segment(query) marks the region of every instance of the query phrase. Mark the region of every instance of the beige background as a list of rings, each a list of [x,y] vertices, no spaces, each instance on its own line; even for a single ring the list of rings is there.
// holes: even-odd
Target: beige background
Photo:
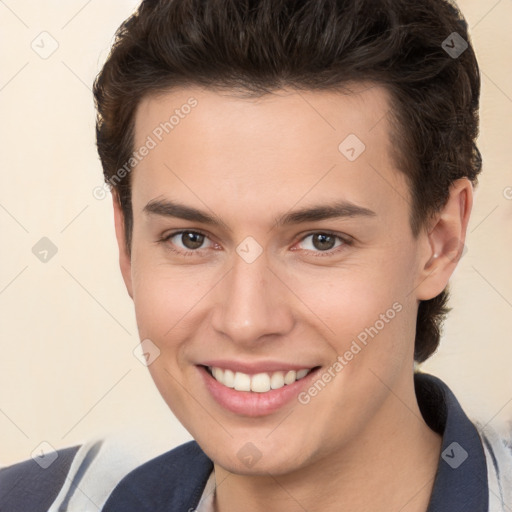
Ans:
[[[132,355],[138,339],[133,309],[118,270],[110,197],[98,200],[91,191],[103,182],[94,140],[94,110],[90,87],[108,52],[116,27],[136,8],[137,0],[48,1],[0,0],[0,138],[1,142],[0,203],[0,433],[0,465],[28,458],[43,440],[56,448],[74,445],[106,432],[134,432],[156,452],[164,451],[190,437],[164,405],[145,367]],[[509,329],[512,318],[512,79],[511,0],[464,0],[459,3],[468,20],[482,71],[481,148],[485,166],[476,193],[465,253],[452,279],[452,313],[446,325],[441,348],[422,368],[443,378],[452,388],[470,416],[502,429],[512,418],[512,340]],[[59,251],[44,264],[32,252],[32,248],[42,237],[48,237]],[[45,60],[35,52],[49,51],[58,42],[58,49]]]

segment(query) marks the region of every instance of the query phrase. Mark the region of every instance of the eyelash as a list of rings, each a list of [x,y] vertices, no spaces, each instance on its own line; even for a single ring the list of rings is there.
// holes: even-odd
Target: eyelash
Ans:
[[[315,257],[320,257],[331,256],[340,252],[353,245],[354,241],[347,236],[345,237],[329,231],[315,231],[307,234],[298,241],[302,242],[307,238],[319,234],[330,236],[339,239],[343,244],[333,249],[326,251],[305,251],[310,253]],[[197,230],[180,230],[163,236],[157,240],[157,243],[166,244],[166,248],[172,252],[184,256],[190,256],[196,253],[200,253],[204,249],[188,250],[189,251],[178,250],[168,243],[171,238],[184,233],[191,233],[200,235],[209,238],[207,234]]]

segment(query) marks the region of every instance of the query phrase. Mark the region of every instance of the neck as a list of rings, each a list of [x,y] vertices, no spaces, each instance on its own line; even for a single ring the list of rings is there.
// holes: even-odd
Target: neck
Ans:
[[[243,510],[247,512],[296,512],[300,510],[330,512],[339,511],[363,512],[369,510],[412,512],[425,512],[428,506],[440,455],[442,438],[428,427],[423,419],[417,403],[413,385],[408,384],[408,394],[390,394],[372,423],[330,457],[316,460],[307,466],[286,474],[274,475],[236,475],[215,464],[216,489],[215,512],[227,512],[233,510]]]

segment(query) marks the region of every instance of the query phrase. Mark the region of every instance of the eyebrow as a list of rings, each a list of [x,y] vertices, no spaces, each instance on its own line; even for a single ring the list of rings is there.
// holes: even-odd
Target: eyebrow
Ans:
[[[229,227],[218,217],[216,215],[207,213],[198,209],[184,205],[180,203],[166,199],[156,199],[149,201],[143,209],[143,213],[157,215],[167,217],[173,217],[214,226],[222,226],[230,231]]]
[[[308,222],[339,218],[366,217],[376,217],[377,215],[374,211],[346,200],[342,200],[329,204],[307,207],[287,213],[275,220],[275,227],[286,225],[298,224]]]
[[[339,218],[368,217],[376,217],[377,215],[374,211],[346,200],[342,200],[333,203],[301,208],[301,209],[289,212],[279,217],[274,220],[274,227],[278,227],[283,226]],[[155,199],[148,202],[143,210],[144,213],[168,217],[173,217],[214,226],[222,226],[230,231],[229,227],[216,215],[166,199]]]

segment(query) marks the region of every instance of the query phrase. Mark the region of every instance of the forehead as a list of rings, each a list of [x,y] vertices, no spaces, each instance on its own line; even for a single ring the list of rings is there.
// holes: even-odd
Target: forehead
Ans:
[[[144,97],[138,106],[135,118],[135,145],[143,143],[143,138],[152,132],[158,140],[174,131],[176,143],[180,132],[187,132],[187,125],[192,124],[197,136],[222,139],[229,145],[238,142],[246,135],[257,136],[258,142],[270,147],[287,143],[293,144],[307,132],[312,144],[327,135],[339,137],[346,133],[356,133],[367,142],[372,137],[370,133],[379,123],[381,129],[374,132],[376,137],[390,128],[384,118],[390,109],[390,95],[384,87],[373,84],[352,84],[343,91],[302,91],[283,89],[258,97],[242,96],[235,91],[222,91],[197,87],[178,88]],[[311,137],[314,131],[319,137]]]
[[[140,200],[139,211],[150,200],[160,196],[185,197],[197,205],[200,198],[213,202],[242,201],[246,209],[250,207],[256,213],[262,213],[277,201],[284,207],[291,207],[299,201],[304,204],[319,199],[346,199],[383,212],[403,203],[408,193],[405,182],[391,155],[390,128],[389,120],[390,98],[385,88],[373,85],[350,85],[350,92],[281,90],[258,98],[238,97],[229,92],[222,92],[195,87],[181,88],[144,98],[136,111],[134,145],[136,151],[145,146],[152,146],[133,171],[132,182],[134,204]]]

